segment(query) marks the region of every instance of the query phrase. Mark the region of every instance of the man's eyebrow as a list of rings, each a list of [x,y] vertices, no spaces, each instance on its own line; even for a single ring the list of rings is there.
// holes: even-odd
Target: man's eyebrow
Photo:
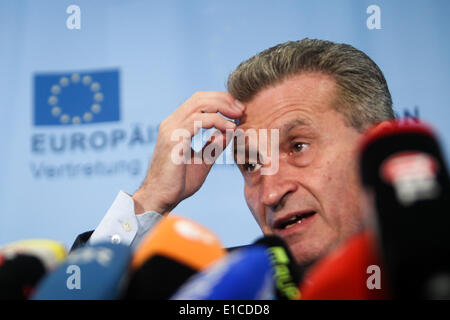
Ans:
[[[302,119],[296,118],[284,124],[280,127],[280,136],[282,136],[286,134],[291,130],[297,127],[302,126],[310,126],[310,125],[309,121]]]
[[[310,123],[308,120],[300,118],[295,118],[282,125],[279,130],[280,130],[280,137],[286,134],[291,130],[299,126],[310,127]],[[237,150],[235,142],[235,139],[233,139],[233,157],[236,162],[237,153]],[[246,153],[246,155],[249,150],[249,146],[246,140],[245,142],[244,149]],[[258,149],[256,149],[257,156],[259,157],[260,153]]]

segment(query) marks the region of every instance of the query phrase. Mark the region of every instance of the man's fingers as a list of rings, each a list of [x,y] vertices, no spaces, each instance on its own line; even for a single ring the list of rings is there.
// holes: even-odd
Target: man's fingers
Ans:
[[[183,112],[194,113],[215,113],[220,112],[225,116],[234,119],[241,117],[245,109],[244,105],[238,101],[237,101],[229,94],[225,92],[200,92],[195,94],[191,97],[189,102],[184,109]]]
[[[213,145],[221,147],[224,150],[232,140],[234,136],[234,132],[229,130],[225,132],[221,132],[220,130],[215,130],[209,139],[205,144],[203,148],[203,150],[209,146],[215,144]]]
[[[200,151],[196,151],[190,147],[190,164],[200,164],[205,165],[208,167],[212,166],[216,160],[223,152],[226,148],[228,144],[232,141],[234,135],[232,131],[222,132],[216,129]]]
[[[229,118],[236,119],[242,116],[245,110],[245,106],[241,103],[235,100],[232,104],[226,103],[218,103],[214,100],[208,101],[206,100],[201,102],[201,105],[197,108],[199,112],[204,113],[215,113],[219,112],[225,116]]]
[[[204,113],[196,116],[197,121],[201,121],[201,127],[205,129],[208,129],[214,127],[218,129],[223,132],[227,130],[227,129],[232,130],[236,129],[236,124],[233,122],[224,118],[224,117],[217,113]]]

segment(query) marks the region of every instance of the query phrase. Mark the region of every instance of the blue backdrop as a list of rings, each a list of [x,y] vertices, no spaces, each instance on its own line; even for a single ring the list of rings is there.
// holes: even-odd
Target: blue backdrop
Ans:
[[[226,77],[240,62],[262,50],[281,42],[309,37],[348,43],[366,52],[383,70],[391,90],[395,111],[401,115],[406,113],[426,119],[437,128],[446,150],[450,142],[450,66],[449,21],[450,1],[315,0],[269,0],[222,1],[208,0],[177,1],[129,0],[90,1],[86,0],[3,0],[0,6],[0,244],[26,238],[44,237],[62,241],[69,246],[78,233],[94,228],[100,221],[120,189],[132,194],[143,180],[153,150],[158,124],[196,91],[225,90]],[[243,195],[243,181],[236,167],[223,165],[214,167],[204,186],[196,195],[180,204],[174,211],[192,218],[213,230],[227,246],[245,244],[258,237],[260,232],[247,207]],[[73,4],[80,8],[80,29],[69,29],[65,21],[72,15],[65,10]],[[366,12],[370,5],[377,5],[380,10],[380,29],[368,28],[374,23],[373,11]],[[76,96],[81,108],[70,104]]]

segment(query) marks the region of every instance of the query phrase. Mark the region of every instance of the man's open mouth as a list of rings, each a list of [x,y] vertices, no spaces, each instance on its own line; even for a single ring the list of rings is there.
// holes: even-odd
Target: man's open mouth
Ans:
[[[304,219],[308,218],[315,214],[317,212],[313,211],[308,211],[310,212],[306,212],[293,215],[287,218],[276,221],[274,225],[274,229],[282,230],[291,228],[297,224],[301,224]]]

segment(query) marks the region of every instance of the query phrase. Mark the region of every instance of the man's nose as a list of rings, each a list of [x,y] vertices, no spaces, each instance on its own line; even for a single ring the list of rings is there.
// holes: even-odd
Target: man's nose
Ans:
[[[270,175],[266,175],[262,176],[261,195],[261,201],[266,207],[270,207],[273,212],[281,208],[286,200],[287,196],[291,193],[296,191],[298,185],[285,173],[283,173],[281,167],[277,173]]]

